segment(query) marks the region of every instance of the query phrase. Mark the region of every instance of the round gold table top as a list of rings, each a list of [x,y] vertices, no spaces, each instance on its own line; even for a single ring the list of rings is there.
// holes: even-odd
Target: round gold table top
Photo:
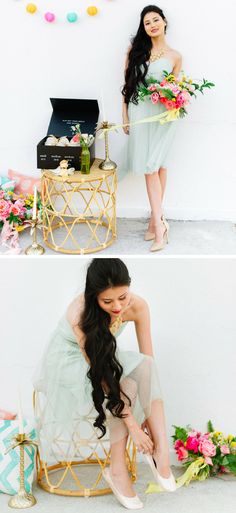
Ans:
[[[71,175],[56,175],[52,170],[44,169],[42,171],[42,176],[49,179],[60,182],[76,183],[82,183],[89,182],[105,178],[114,174],[116,169],[106,171],[99,168],[99,165],[102,161],[102,159],[98,159],[96,158],[91,167],[90,172],[91,173],[85,174],[80,171],[76,171]]]

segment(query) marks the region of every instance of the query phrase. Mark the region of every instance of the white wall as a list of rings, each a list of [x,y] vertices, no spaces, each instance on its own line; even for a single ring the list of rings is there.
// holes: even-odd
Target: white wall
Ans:
[[[74,25],[60,19],[53,25],[44,22],[39,14],[32,16],[25,12],[24,7],[27,2],[22,0],[1,0],[0,32],[1,56],[1,87],[0,106],[1,110],[0,163],[0,173],[5,172],[9,167],[31,174],[36,172],[36,143],[45,135],[51,112],[49,97],[100,97],[101,85],[104,89],[106,109],[112,122],[121,122],[121,98],[119,90],[122,83],[124,58],[131,34],[135,34],[141,9],[149,3],[143,0],[127,1],[117,0],[75,1],[39,0],[35,2],[41,10],[53,10],[62,18],[67,11],[76,10],[82,15],[80,21]],[[177,135],[172,151],[168,188],[166,198],[166,215],[172,218],[185,219],[223,219],[236,220],[235,192],[236,186],[234,159],[235,135],[235,102],[232,96],[232,85],[236,80],[232,49],[234,45],[234,30],[236,7],[234,0],[207,2],[203,0],[196,2],[185,0],[160,0],[159,5],[163,7],[169,21],[168,42],[183,54],[185,71],[195,78],[207,77],[217,84],[215,90],[192,102],[187,119],[180,121]],[[148,206],[143,177],[130,177],[120,183],[118,198],[118,215],[136,216],[147,215]],[[126,137],[122,132],[111,135],[111,157],[120,163]],[[100,15],[91,19],[85,13],[85,8],[92,2],[100,8]],[[97,145],[97,156],[103,156],[103,142],[99,141]]]
[[[211,419],[217,429],[232,432],[236,425],[235,396],[236,392],[235,371],[235,313],[236,263],[235,259],[202,259],[190,258],[153,260],[128,258],[124,260],[129,268],[132,279],[132,290],[146,298],[150,306],[153,343],[165,402],[168,432],[172,433],[171,424],[184,425],[188,423],[201,430],[206,429],[206,422]],[[89,259],[64,258],[54,259],[1,259],[1,296],[0,319],[1,324],[0,393],[0,407],[16,411],[18,381],[21,381],[24,415],[32,415],[31,401],[32,393],[31,378],[36,365],[58,320],[77,291],[83,289],[85,270]],[[120,342],[122,349],[137,349],[134,327],[130,324],[123,332]]]

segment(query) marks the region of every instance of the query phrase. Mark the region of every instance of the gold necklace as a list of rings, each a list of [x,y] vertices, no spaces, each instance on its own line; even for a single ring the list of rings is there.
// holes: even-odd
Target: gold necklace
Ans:
[[[115,335],[118,331],[122,324],[123,323],[122,318],[120,315],[117,319],[115,319],[110,326],[110,332],[111,332],[114,337]]]
[[[150,58],[150,62],[154,62],[156,60],[160,59],[163,55],[165,51],[164,47],[163,49],[162,47],[157,53],[153,53],[151,50]]]

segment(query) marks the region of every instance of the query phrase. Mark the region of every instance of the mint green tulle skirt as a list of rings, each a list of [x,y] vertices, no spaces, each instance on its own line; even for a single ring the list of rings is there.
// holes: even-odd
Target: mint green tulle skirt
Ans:
[[[98,414],[94,407],[92,397],[92,386],[87,374],[89,366],[82,353],[76,340],[75,335],[66,317],[64,316],[53,333],[33,379],[33,383],[36,394],[36,405],[35,412],[39,441],[41,458],[45,461],[56,461],[75,460],[81,456],[81,447],[78,451],[79,446],[87,441],[95,442],[101,434],[100,430],[93,427],[93,423]],[[162,400],[162,395],[156,365],[153,358],[138,352],[121,350],[117,347],[117,357],[123,368],[123,375],[121,381],[121,388],[130,397],[132,404],[132,412],[140,425],[150,414],[153,400]],[[109,411],[105,409],[107,433],[104,438],[110,443],[114,443],[127,436],[127,429],[122,419],[114,417]]]

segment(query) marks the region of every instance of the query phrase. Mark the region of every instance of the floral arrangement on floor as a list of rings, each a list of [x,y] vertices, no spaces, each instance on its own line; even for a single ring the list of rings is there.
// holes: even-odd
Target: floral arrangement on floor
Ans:
[[[180,117],[184,117],[187,113],[186,107],[189,103],[192,96],[196,97],[196,93],[199,92],[203,94],[205,89],[209,89],[215,86],[215,84],[204,79],[198,83],[189,78],[184,75],[178,80],[174,75],[164,71],[164,78],[161,82],[151,76],[146,79],[146,86],[142,84],[139,88],[138,95],[140,101],[144,101],[148,97],[153,104],[161,104],[165,107],[168,112],[159,119],[170,121]]]
[[[186,467],[185,471],[180,477],[176,479],[176,486],[179,488],[184,485],[188,486],[191,481],[196,480],[203,481],[209,477],[224,473],[233,473],[236,477],[236,436],[230,435],[225,435],[219,431],[215,431],[210,420],[207,425],[207,431],[205,434],[193,429],[189,426],[185,427],[172,426],[176,429],[174,435],[172,436],[175,450],[179,461]],[[154,483],[150,483],[145,493],[155,493],[163,491],[159,484]]]
[[[189,481],[192,479],[203,480],[212,475],[216,475],[220,473],[232,473],[236,476],[236,436],[230,435],[226,436],[221,431],[215,431],[210,420],[207,425],[207,432],[203,433],[192,429],[188,426],[185,428],[174,426],[176,432],[173,436],[174,446],[178,459],[185,466],[193,471],[188,473]]]
[[[32,226],[32,220],[34,196],[29,194],[24,197],[23,195],[17,195],[12,191],[7,191],[0,189],[0,245],[4,246],[9,250],[4,254],[17,254],[21,252],[21,249],[19,243],[19,233],[27,228]],[[42,220],[42,204],[39,192],[37,195],[37,219],[40,223]]]

